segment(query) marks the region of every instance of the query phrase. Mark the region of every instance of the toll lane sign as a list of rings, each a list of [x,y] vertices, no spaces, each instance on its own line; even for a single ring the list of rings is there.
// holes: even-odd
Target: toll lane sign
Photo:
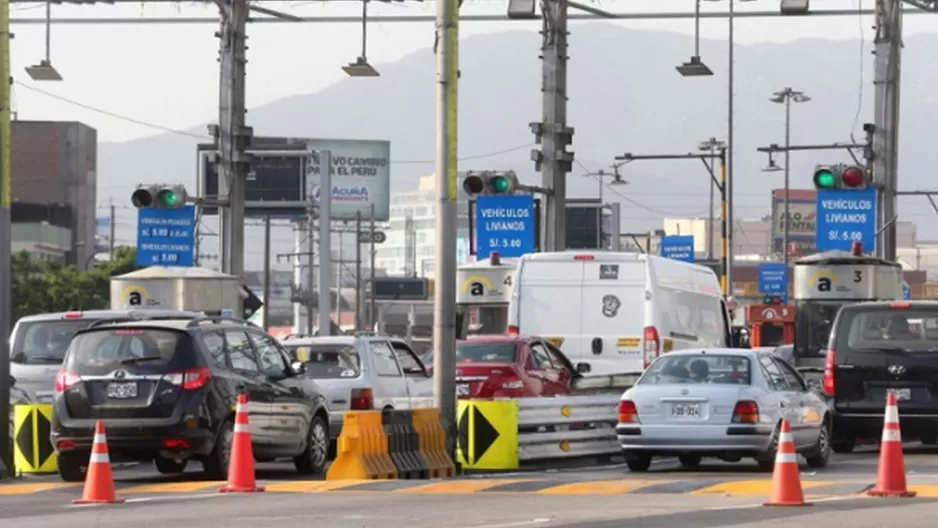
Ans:
[[[860,242],[865,253],[872,252],[875,244],[876,224],[876,208],[877,202],[876,189],[871,187],[859,190],[817,190],[817,220],[816,247],[818,251],[841,250],[850,250],[854,242]]]
[[[192,267],[193,263],[195,235],[195,206],[189,205],[178,209],[138,209],[137,254],[137,265],[145,266]]]
[[[517,195],[513,196],[479,196],[476,200],[477,255],[481,258],[488,258],[491,252],[498,252],[501,257],[516,258],[535,251],[536,233],[535,205],[533,196]]]

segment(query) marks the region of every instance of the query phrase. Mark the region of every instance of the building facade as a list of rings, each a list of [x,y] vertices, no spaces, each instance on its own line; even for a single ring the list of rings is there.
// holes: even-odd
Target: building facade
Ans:
[[[14,121],[11,125],[11,160],[12,194],[14,203],[50,206],[66,206],[70,211],[70,218],[66,225],[57,226],[69,230],[71,238],[65,258],[67,263],[82,266],[94,254],[96,229],[97,139],[96,130],[79,122],[25,121]]]

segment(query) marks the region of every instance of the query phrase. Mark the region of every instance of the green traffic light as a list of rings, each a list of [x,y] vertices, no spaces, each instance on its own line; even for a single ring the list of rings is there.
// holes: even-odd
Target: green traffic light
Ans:
[[[814,178],[814,182],[816,187],[824,189],[831,189],[835,187],[836,181],[835,175],[830,170],[822,169],[815,173]]]
[[[179,195],[171,190],[163,190],[158,193],[158,202],[167,207],[172,207],[176,206],[179,200]]]
[[[498,193],[503,193],[509,190],[509,183],[507,179],[501,176],[497,176],[489,179],[489,186],[492,191]]]

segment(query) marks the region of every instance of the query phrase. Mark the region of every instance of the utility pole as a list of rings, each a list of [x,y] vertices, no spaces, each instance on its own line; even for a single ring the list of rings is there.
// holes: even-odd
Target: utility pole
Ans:
[[[109,262],[113,262],[115,257],[114,252],[115,254],[116,222],[116,207],[111,200],[109,211],[109,238],[108,242],[109,246]]]
[[[787,269],[789,264],[789,260],[790,212],[790,146],[791,102],[802,103],[812,100],[802,92],[793,90],[791,87],[787,87],[782,90],[774,94],[770,101],[779,104],[785,104],[785,133],[784,190],[784,215],[783,238],[782,248],[783,252],[784,263]]]
[[[219,178],[227,188],[228,208],[219,210],[222,217],[223,257],[223,271],[243,279],[244,267],[244,250],[245,190],[250,158],[246,151],[252,136],[252,129],[245,125],[246,30],[249,8],[248,0],[215,0],[220,12],[220,29],[217,35],[220,41],[220,62],[219,124],[209,128],[217,146],[217,163]],[[235,313],[243,313],[242,304],[239,300]]]
[[[312,232],[307,229],[308,221],[304,219],[299,219],[294,222],[294,247],[291,255],[293,270],[293,281],[295,288],[295,292],[298,293],[302,290],[303,282],[303,271],[300,256],[305,253],[310,253],[311,246],[308,233]],[[293,333],[301,335],[307,335],[311,333],[311,327],[307,325],[307,321],[303,317],[302,309],[303,305],[294,300],[293,305]],[[309,291],[312,291],[312,282],[308,286]],[[311,307],[307,307],[308,312],[312,311]],[[312,267],[311,261],[309,266]]]
[[[546,251],[564,251],[566,247],[566,175],[571,171],[574,154],[565,150],[572,142],[574,127],[567,127],[567,49],[569,0],[541,0],[542,19],[542,89],[543,109],[542,122],[529,124],[541,149],[532,151],[536,169],[542,173],[542,187],[550,191],[545,197],[544,218],[541,236],[541,247]]]
[[[440,420],[445,433],[447,453],[455,454],[456,420],[455,352],[456,346],[456,252],[458,180],[458,152],[459,0],[439,0],[436,5],[435,43],[436,65],[436,132],[435,141],[436,153],[435,176],[438,201],[435,240],[435,256],[438,274],[434,296],[433,341],[434,351],[434,406],[440,409]],[[372,306],[374,306],[374,282],[372,282]],[[373,312],[371,316],[377,319],[377,313]]]
[[[357,211],[356,216],[355,255],[356,268],[355,275],[355,316],[354,323],[356,331],[362,331],[362,303],[363,299],[362,290],[362,257],[361,253],[362,219],[361,211]]]
[[[270,326],[269,319],[269,308],[271,296],[271,221],[269,213],[264,219],[264,241],[263,290],[263,302],[262,309],[263,327],[266,331]]]
[[[332,189],[332,164],[331,151],[322,149],[319,153],[320,179],[319,218],[319,290],[318,302],[319,336],[331,336],[331,285],[332,281],[331,270],[331,211]]]
[[[370,206],[370,256],[370,287],[371,295],[369,301],[369,325],[372,330],[377,320],[377,305],[374,288],[376,273],[376,256],[377,252],[375,240],[376,227],[375,222],[375,206],[373,202]],[[455,343],[454,345],[454,355],[455,353]]]
[[[707,140],[700,143],[698,149],[709,154],[709,170],[711,173],[711,181],[709,187],[709,202],[707,234],[707,250],[708,260],[712,260],[714,253],[714,246],[713,227],[715,215],[714,212],[714,194],[715,189],[723,185],[722,181],[718,183],[713,176],[712,169],[716,164],[718,152],[723,152],[727,144],[712,137]],[[725,252],[725,248],[721,247],[721,258]],[[724,212],[721,206],[721,219],[723,219]],[[723,196],[721,191],[721,201]],[[724,234],[721,239],[726,235]]]
[[[10,8],[10,0],[0,0],[0,78],[5,81],[0,83],[0,269],[11,270],[12,235],[11,230],[11,204],[12,200],[10,155],[11,135],[10,41],[11,37],[9,16]],[[10,416],[10,345],[9,340],[12,310],[11,272],[0,273],[0,415],[5,422]],[[13,472],[11,439],[5,426],[0,433],[0,470]]]
[[[877,254],[888,260],[896,260],[896,224],[897,208],[896,203],[898,150],[899,106],[902,36],[902,0],[876,0],[875,6],[874,73],[874,86],[873,179],[879,189],[878,200],[877,228],[883,232],[877,248]]]

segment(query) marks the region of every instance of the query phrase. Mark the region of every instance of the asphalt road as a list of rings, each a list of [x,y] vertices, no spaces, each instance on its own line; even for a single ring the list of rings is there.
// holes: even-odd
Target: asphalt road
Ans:
[[[670,461],[656,462],[648,473],[634,475],[621,465],[553,471],[468,476],[454,481],[392,481],[363,483],[314,480],[297,476],[289,464],[258,464],[258,479],[269,489],[262,494],[217,494],[218,483],[205,482],[197,470],[174,476],[159,475],[150,465],[115,469],[116,485],[123,504],[100,506],[74,506],[70,502],[81,494],[81,486],[61,484],[55,476],[33,476],[0,485],[0,526],[43,528],[63,524],[76,528],[172,525],[180,522],[234,528],[310,526],[314,522],[333,528],[496,528],[555,527],[578,528],[744,526],[775,527],[823,523],[851,524],[851,528],[888,526],[918,528],[938,510],[938,449],[910,445],[905,455],[909,484],[920,496],[910,499],[872,499],[860,493],[875,481],[878,454],[870,448],[851,455],[836,455],[828,469],[815,470],[802,466],[802,483],[811,506],[800,508],[762,508],[772,476],[758,471],[754,463],[712,463],[690,470]]]

